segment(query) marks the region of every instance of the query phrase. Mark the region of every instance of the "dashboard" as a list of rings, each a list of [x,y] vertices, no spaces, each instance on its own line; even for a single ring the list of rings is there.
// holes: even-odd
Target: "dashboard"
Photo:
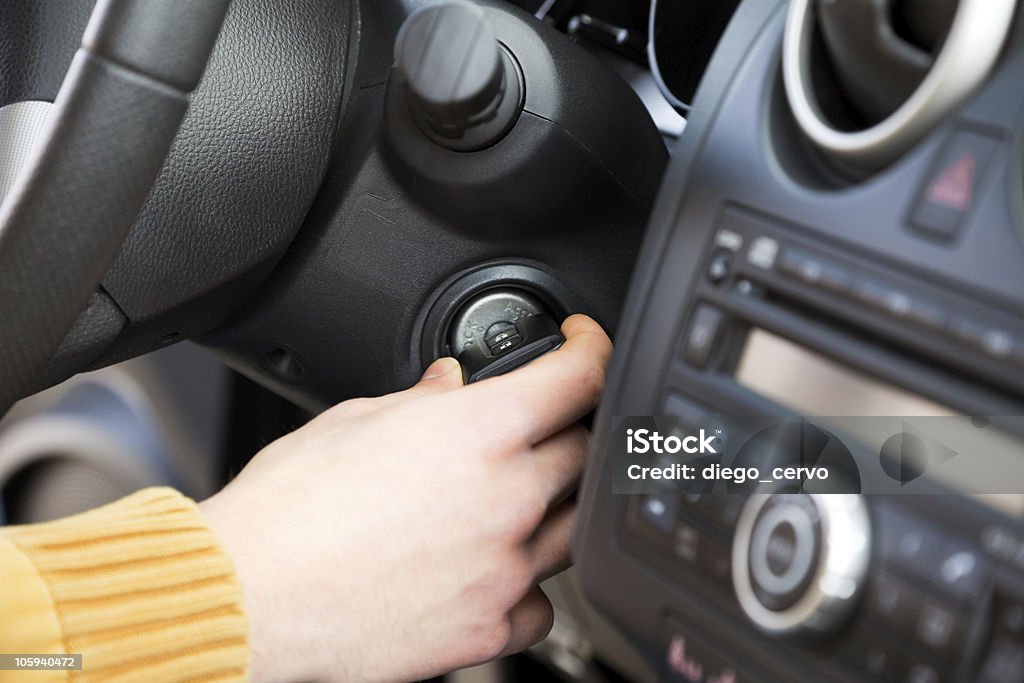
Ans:
[[[1024,27],[1014,3],[943,3],[949,23],[931,43],[895,28],[925,59],[911,88],[873,92],[863,73],[874,57],[849,51],[889,39],[866,31],[859,18],[830,15],[841,4],[741,2],[708,64],[657,200],[619,329],[618,353],[595,425],[595,445],[581,497],[584,523],[574,539],[582,592],[631,639],[664,680],[693,682],[776,681],[1024,681],[1024,445],[1024,247],[1020,148]],[[630,438],[639,429],[682,436],[713,431],[718,436],[715,454],[632,454]],[[629,466],[658,463],[677,473],[658,479],[630,479]],[[988,29],[984,46],[973,32],[982,22]],[[912,3],[890,3],[915,19]],[[891,78],[911,61],[898,57]],[[680,464],[691,464],[694,477],[680,475]],[[809,475],[820,466],[827,480]]]

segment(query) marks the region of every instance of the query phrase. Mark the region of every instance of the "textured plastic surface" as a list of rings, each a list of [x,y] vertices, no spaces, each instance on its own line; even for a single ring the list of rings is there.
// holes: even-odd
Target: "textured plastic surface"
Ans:
[[[555,229],[589,218],[596,220],[631,203],[639,207],[651,206],[665,160],[656,131],[647,124],[648,114],[626,83],[591,54],[570,42],[564,35],[500,2],[486,5],[496,35],[522,69],[525,94],[522,115],[501,143],[471,155],[450,153],[422,134],[409,114],[400,80],[389,76],[384,114],[387,146],[383,151],[394,172],[417,202],[477,234],[487,234],[492,238]]]
[[[54,109],[46,143],[24,172],[0,210],[0,316],[5,323],[0,332],[3,362],[0,366],[0,409],[4,409],[25,391],[56,349],[90,297],[126,232],[165,156],[186,108],[186,91],[175,86],[189,83],[196,58],[205,63],[227,4],[223,2],[209,2],[198,10],[187,3],[174,6],[182,15],[177,25],[207,36],[206,41],[184,42],[195,54],[190,63],[157,72],[144,63],[131,68],[108,59],[120,44],[115,38],[90,48],[83,46],[74,59]],[[147,16],[146,2],[121,2],[118,7],[139,22],[146,18],[167,20],[166,8]],[[112,3],[100,2],[95,11],[92,33],[101,32],[106,18],[116,22],[122,14],[109,12]]]
[[[236,0],[231,3],[204,77],[190,98],[188,110],[167,159],[123,245],[103,279],[103,285],[132,322],[99,362],[107,363],[159,348],[168,337],[185,338],[210,330],[246,301],[294,239],[324,178],[346,78],[350,33],[354,28],[350,3],[330,0],[297,0],[286,7],[270,0]]]
[[[75,51],[81,43],[81,37],[96,0],[7,0],[0,4],[0,106],[27,100],[54,101]]]
[[[28,394],[54,385],[70,377],[83,368],[87,367],[95,361],[127,323],[127,319],[111,298],[102,290],[94,293],[90,298],[85,308],[65,335],[58,348],[41,374],[34,379]]]
[[[184,72],[152,73],[144,66],[134,70],[106,58],[116,43],[101,45],[96,53],[83,46],[73,61],[52,116],[47,141],[23,173],[0,209],[0,320],[0,348],[4,354],[0,372],[0,410],[22,394],[49,359],[91,295],[128,229],[164,158],[186,108],[186,93],[158,77],[177,76],[176,82],[188,82]],[[189,12],[189,4],[175,5],[187,17],[181,23],[206,22],[219,26],[227,3],[211,2],[198,13]],[[212,46],[212,35],[206,43],[191,43],[204,61]],[[121,2],[121,7],[138,6],[139,17],[145,14],[146,2]],[[110,4],[102,2],[96,7],[97,16],[102,16]]]
[[[380,130],[386,107],[384,82],[393,64],[392,44],[402,22],[420,3],[378,2],[359,3],[362,36],[351,91],[335,143],[332,166],[306,224],[276,272],[246,309],[205,339],[231,365],[292,400],[315,410],[350,396],[378,394],[410,385],[438,351],[434,341],[444,338],[444,330],[423,329],[449,277],[495,260],[536,264],[568,292],[572,310],[590,313],[612,330],[667,154],[652,121],[628,85],[597,59],[548,26],[502,2],[483,5],[499,39],[519,61],[525,80],[525,110],[507,136],[490,148],[467,154],[444,149],[425,136],[402,108],[391,110],[402,125],[401,140]],[[287,355],[306,371],[286,378],[266,371],[261,360],[269,354]]]
[[[313,408],[352,395],[383,392],[407,384],[431,358],[422,352],[424,315],[446,277],[495,259],[539,263],[569,294],[557,297],[613,326],[666,155],[662,141],[630,88],[596,59],[547,26],[499,2],[486,7],[499,39],[512,48],[533,85],[524,92],[527,109],[506,138],[486,151],[467,154],[444,150],[420,134],[416,138],[432,146],[416,184],[379,135],[385,79],[393,61],[392,45],[402,21],[422,3],[299,1],[286,12],[264,0],[237,0],[231,4],[222,33],[167,160],[122,248],[103,279],[103,290],[124,316],[124,329],[91,366],[107,364],[209,330],[233,312],[235,318],[208,339],[234,365],[297,402]],[[72,366],[70,355],[49,378],[63,376]],[[254,294],[275,265],[278,271]]]
[[[82,39],[82,45],[93,53],[187,93],[195,88],[204,70],[211,48],[223,21],[226,3],[207,0],[176,0],[170,3],[119,0],[98,3]]]

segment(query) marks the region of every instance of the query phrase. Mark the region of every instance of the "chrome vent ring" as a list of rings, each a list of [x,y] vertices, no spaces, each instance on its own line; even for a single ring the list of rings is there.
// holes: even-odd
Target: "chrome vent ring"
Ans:
[[[816,28],[815,3],[823,0],[792,0],[788,13],[783,46],[783,79],[788,102],[799,127],[816,146],[839,162],[864,170],[876,170],[892,162],[918,142],[929,130],[963,101],[987,76],[997,60],[1013,20],[1017,0],[960,0],[947,36],[930,69],[911,96],[888,117],[864,129],[852,131],[838,130],[824,115],[814,92],[811,75],[812,45]]]

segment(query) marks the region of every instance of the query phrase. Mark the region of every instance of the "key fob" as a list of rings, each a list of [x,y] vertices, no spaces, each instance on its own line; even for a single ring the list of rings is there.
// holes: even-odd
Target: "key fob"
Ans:
[[[466,384],[507,373],[561,346],[565,340],[560,331],[560,327],[550,315],[541,313],[522,318],[515,322],[498,322],[489,327],[485,337],[471,344],[457,357],[462,367],[464,380]]]

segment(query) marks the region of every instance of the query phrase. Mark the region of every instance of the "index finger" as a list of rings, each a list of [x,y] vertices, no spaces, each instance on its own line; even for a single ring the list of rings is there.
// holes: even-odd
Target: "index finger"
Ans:
[[[491,405],[502,405],[505,415],[516,416],[512,423],[525,430],[530,443],[534,444],[572,424],[592,410],[596,405],[604,385],[605,371],[612,352],[612,343],[604,331],[592,318],[578,313],[566,319],[560,328],[566,340],[561,347],[508,374],[482,381],[466,388],[479,394],[479,399]]]

